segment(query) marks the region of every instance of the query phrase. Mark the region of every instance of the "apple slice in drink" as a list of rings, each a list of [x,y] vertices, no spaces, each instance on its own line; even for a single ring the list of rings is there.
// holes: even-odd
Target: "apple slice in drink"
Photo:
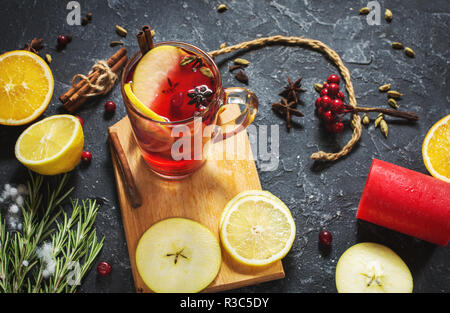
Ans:
[[[221,263],[221,250],[218,240],[209,229],[199,223],[189,219],[181,218],[169,218],[153,224],[141,237],[136,250],[136,263],[139,274],[145,283],[152,291],[162,293],[188,293],[199,292],[208,286],[215,278],[219,271]]]
[[[345,251],[340,258],[337,264],[335,277],[337,289],[339,293],[411,293],[413,289],[413,280],[410,270],[400,257],[393,251],[387,247],[379,244],[366,242],[354,245]]]

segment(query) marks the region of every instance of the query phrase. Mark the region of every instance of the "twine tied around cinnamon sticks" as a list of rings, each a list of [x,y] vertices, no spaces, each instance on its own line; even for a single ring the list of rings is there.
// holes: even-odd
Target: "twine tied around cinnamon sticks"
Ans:
[[[118,78],[119,73],[128,61],[127,52],[126,48],[122,46],[115,54],[105,61],[102,60],[97,62],[92,68],[88,75],[77,74],[73,77],[72,86],[66,93],[59,97],[60,100],[68,111],[72,113],[78,109],[88,98],[108,93],[111,90]]]

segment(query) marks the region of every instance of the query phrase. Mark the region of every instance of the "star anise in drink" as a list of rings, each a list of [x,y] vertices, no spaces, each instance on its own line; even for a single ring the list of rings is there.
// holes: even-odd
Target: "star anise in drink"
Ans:
[[[197,108],[201,106],[206,106],[207,102],[211,97],[213,94],[212,90],[211,90],[205,85],[200,85],[202,86],[198,86],[191,90],[186,95],[192,99],[187,103],[190,105],[195,104]]]

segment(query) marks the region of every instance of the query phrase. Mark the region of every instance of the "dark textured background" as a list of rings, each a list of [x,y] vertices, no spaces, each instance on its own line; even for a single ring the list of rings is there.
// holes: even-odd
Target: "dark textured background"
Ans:
[[[177,40],[192,43],[207,51],[216,50],[223,41],[231,44],[275,34],[304,36],[321,40],[337,51],[350,70],[359,105],[388,107],[385,96],[376,89],[383,83],[393,83],[393,88],[406,93],[400,104],[403,109],[418,112],[422,119],[414,125],[387,118],[391,132],[387,139],[372,125],[364,130],[360,141],[348,156],[333,164],[317,164],[308,158],[316,150],[338,151],[352,135],[348,123],[344,134],[332,137],[322,129],[314,112],[315,93],[313,84],[324,80],[337,70],[324,56],[316,52],[296,47],[272,46],[247,52],[244,57],[252,62],[246,71],[250,78],[249,86],[259,97],[261,107],[255,125],[280,124],[280,157],[278,170],[271,172],[260,171],[262,186],[281,198],[291,209],[297,225],[297,236],[293,248],[283,261],[287,278],[237,290],[251,292],[335,292],[334,273],[337,259],[349,246],[361,241],[372,241],[386,244],[399,254],[409,266],[414,278],[414,292],[450,292],[450,248],[437,246],[355,219],[355,213],[372,158],[379,158],[427,174],[422,161],[421,146],[427,130],[438,120],[449,113],[450,94],[446,86],[448,81],[450,5],[448,0],[418,1],[385,1],[394,14],[393,23],[387,24],[382,17],[380,26],[368,26],[365,17],[358,14],[358,9],[366,5],[365,1],[286,0],[268,1],[223,1],[230,9],[220,15],[215,9],[220,1],[128,1],[124,0],[80,1],[82,13],[93,12],[93,22],[87,26],[69,26],[66,22],[66,1],[3,0],[0,12],[0,27],[2,34],[0,53],[19,48],[34,37],[44,37],[46,47],[40,54],[51,53],[53,60],[51,66],[55,80],[55,92],[51,103],[43,117],[62,112],[58,97],[69,88],[72,76],[77,73],[86,73],[96,60],[109,57],[117,49],[109,47],[109,41],[122,39],[113,31],[116,24],[122,25],[130,32],[125,42],[130,54],[138,50],[135,34],[142,24],[150,24],[156,31],[155,40]],[[99,277],[93,269],[81,287],[82,292],[134,292],[134,288],[110,158],[107,147],[107,127],[120,120],[126,114],[117,85],[110,94],[85,106],[78,114],[85,120],[85,147],[93,153],[93,163],[87,168],[78,168],[72,175],[76,197],[105,197],[110,201],[101,207],[97,221],[98,233],[107,237],[99,259],[112,263],[113,271],[109,277]],[[286,83],[286,76],[303,78],[303,86],[309,91],[302,95],[304,118],[293,118],[299,123],[287,134],[283,121],[271,111],[270,104],[280,99],[277,94]],[[0,183],[23,183],[27,178],[26,170],[15,160],[13,148],[16,140],[25,127],[4,127],[0,128]],[[322,228],[332,232],[334,240],[330,251],[320,251],[317,235]],[[225,86],[240,85],[226,69],[234,55],[219,58]],[[411,59],[391,48],[391,41],[400,41],[416,50],[417,58]],[[57,35],[72,32],[74,41],[64,50],[58,53],[55,48]],[[119,105],[113,117],[104,116],[103,103],[111,98]],[[384,1],[380,1],[384,13]]]

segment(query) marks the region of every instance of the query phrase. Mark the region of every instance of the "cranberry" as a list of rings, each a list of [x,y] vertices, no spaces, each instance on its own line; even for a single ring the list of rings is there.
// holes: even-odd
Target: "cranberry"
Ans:
[[[67,36],[63,35],[59,35],[57,38],[58,46],[63,47],[65,47],[69,42],[69,38]]]
[[[332,101],[330,97],[325,95],[326,96],[321,97],[321,104],[324,109],[327,110],[329,109],[332,102]]]
[[[332,123],[334,121],[335,117],[335,116],[332,111],[326,111],[323,115],[323,117],[326,123]]]
[[[332,111],[336,114],[340,114],[344,112],[345,108],[345,107],[343,103],[340,99],[335,99],[333,100],[332,101],[330,107]]]
[[[338,75],[334,74],[333,74],[329,76],[327,80],[327,82],[331,84],[331,83],[338,84],[340,83],[340,79]]]
[[[319,240],[320,244],[324,245],[325,246],[329,246],[331,244],[332,240],[332,236],[330,232],[326,230],[322,230],[319,234]]]
[[[83,151],[81,155],[81,158],[82,162],[86,163],[90,163],[92,159],[92,155],[91,152],[87,151]]]
[[[332,128],[331,128],[333,133],[339,133],[343,131],[344,126],[342,122],[337,122],[332,124]]]
[[[337,98],[341,99],[339,100],[344,100],[345,98],[345,96],[343,92],[341,91],[339,91],[337,95]]]
[[[339,91],[339,85],[334,83],[331,83],[327,89],[328,90],[328,94],[330,97],[334,97],[337,96],[337,95]]]
[[[328,88],[323,88],[320,93],[320,94],[322,97],[328,95]]]
[[[79,121],[82,127],[84,126],[84,120],[79,116],[75,116]]]
[[[326,82],[324,82],[323,87],[324,88],[328,88],[329,84]]]
[[[321,104],[322,98],[320,97],[316,99],[315,103],[315,107],[318,109],[321,107],[322,103]]]
[[[105,104],[105,111],[109,113],[114,113],[116,109],[116,104],[112,101],[107,101]]]
[[[112,266],[108,263],[104,261],[102,262],[100,262],[97,266],[97,271],[100,275],[105,276],[111,273],[112,269]]]

